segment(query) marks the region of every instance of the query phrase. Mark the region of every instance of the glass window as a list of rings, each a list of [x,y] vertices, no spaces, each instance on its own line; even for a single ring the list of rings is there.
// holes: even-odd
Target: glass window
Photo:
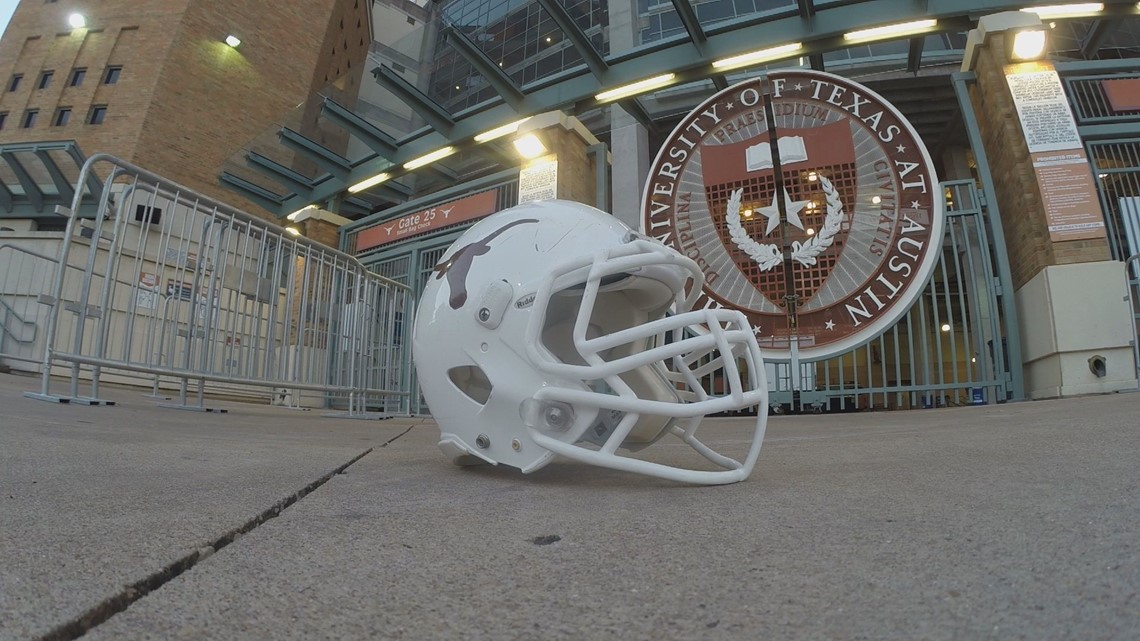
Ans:
[[[72,110],[70,107],[60,107],[57,111],[53,123],[54,126],[63,126],[68,124]]]
[[[9,84],[8,89],[11,92],[17,91],[21,83],[24,74],[14,74],[11,79]]]
[[[104,84],[116,84],[120,78],[122,66],[111,66],[106,69],[104,80]]]
[[[86,68],[75,68],[72,72],[69,82],[69,86],[80,86],[85,78],[86,72]]]
[[[45,89],[50,85],[52,80],[54,76],[54,71],[50,70],[42,72],[39,79],[38,86],[39,89]]]
[[[0,112],[0,129],[3,129],[4,126],[8,115],[8,112]]]
[[[105,118],[107,110],[107,105],[95,105],[91,107],[88,118],[87,123],[97,125],[102,124]]]
[[[30,128],[34,126],[38,116],[38,110],[34,109],[25,111],[24,118],[22,124],[22,128]]]

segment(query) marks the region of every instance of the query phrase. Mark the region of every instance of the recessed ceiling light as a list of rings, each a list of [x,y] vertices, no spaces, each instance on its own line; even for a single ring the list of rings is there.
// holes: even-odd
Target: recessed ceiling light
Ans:
[[[69,15],[68,20],[69,25],[74,29],[78,29],[86,27],[86,21],[85,17],[81,14],[77,13],[73,13]]]
[[[241,40],[237,37],[231,34],[232,35],[227,35],[224,41],[227,45],[231,47],[236,48],[241,44]]]

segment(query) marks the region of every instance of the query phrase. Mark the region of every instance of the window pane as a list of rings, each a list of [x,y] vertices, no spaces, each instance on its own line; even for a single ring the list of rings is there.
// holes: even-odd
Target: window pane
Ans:
[[[16,74],[12,76],[9,86],[9,91],[15,91],[19,88],[23,75],[21,74]]]
[[[122,68],[121,66],[107,67],[104,80],[104,84],[117,84]]]
[[[38,85],[38,89],[44,89],[49,86],[54,75],[54,71],[45,71],[41,73]]]
[[[38,110],[29,110],[25,112],[24,119],[22,125],[25,128],[30,128],[34,126],[38,115]]]
[[[81,68],[73,70],[69,85],[72,86],[77,86],[81,85],[85,77],[86,69]]]
[[[63,126],[67,124],[70,118],[71,112],[71,108],[60,108],[57,112],[53,124],[56,126]]]

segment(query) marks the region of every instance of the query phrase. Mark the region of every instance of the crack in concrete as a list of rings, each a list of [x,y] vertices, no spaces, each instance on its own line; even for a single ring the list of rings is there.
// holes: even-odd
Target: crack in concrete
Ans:
[[[122,591],[102,601],[75,618],[58,626],[36,639],[36,641],[73,641],[125,610],[135,602],[191,569],[197,564],[268,521],[274,518],[337,475],[342,474],[351,466],[375,450],[386,447],[412,430],[414,425],[377,447],[370,448],[276,503],[239,527],[229,531],[205,546],[187,554],[140,580],[125,586]]]

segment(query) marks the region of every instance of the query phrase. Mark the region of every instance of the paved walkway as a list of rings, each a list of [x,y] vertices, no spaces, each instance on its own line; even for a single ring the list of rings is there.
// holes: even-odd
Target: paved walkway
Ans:
[[[757,470],[747,483],[723,487],[691,487],[615,472],[558,463],[527,479],[506,469],[452,467],[435,448],[436,428],[425,420],[351,421],[269,407],[229,404],[230,413],[205,415],[164,409],[132,390],[111,391],[119,405],[92,408],[44,403],[20,397],[36,380],[0,374],[0,639],[366,639],[927,639],[1136,640],[1140,627],[1140,393],[959,409],[773,418]],[[744,423],[735,419],[716,422],[714,443],[730,446],[744,441]],[[680,461],[685,448],[664,446],[660,454]]]

